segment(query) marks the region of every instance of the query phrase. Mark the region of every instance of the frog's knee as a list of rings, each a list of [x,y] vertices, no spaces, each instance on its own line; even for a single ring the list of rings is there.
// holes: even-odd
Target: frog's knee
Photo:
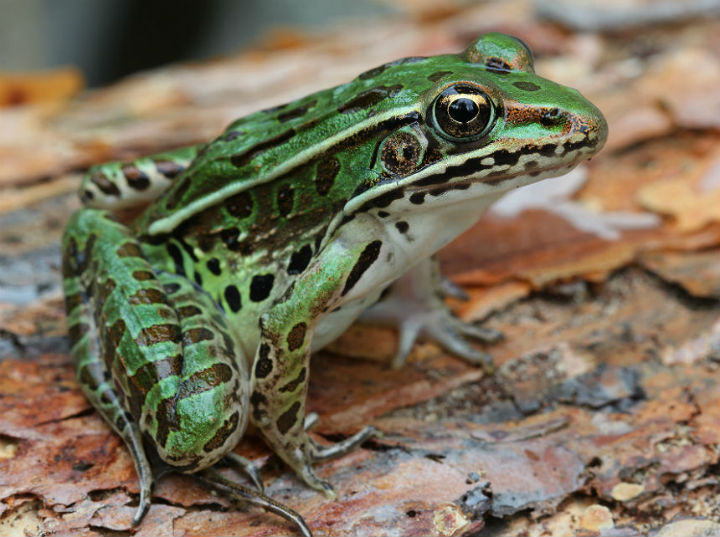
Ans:
[[[154,438],[160,455],[168,464],[188,472],[197,471],[212,465],[232,449],[241,438],[247,423],[247,408],[243,402],[234,398],[229,385],[210,387],[207,382],[221,382],[221,373],[212,372],[206,380],[187,387],[188,381],[181,384],[177,397],[170,397],[160,402],[156,411],[157,426]]]

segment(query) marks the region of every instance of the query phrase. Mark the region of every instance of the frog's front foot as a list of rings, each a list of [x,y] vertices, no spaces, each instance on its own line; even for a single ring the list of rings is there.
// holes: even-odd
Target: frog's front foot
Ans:
[[[312,467],[314,463],[323,461],[328,459],[342,456],[356,449],[367,440],[381,434],[379,430],[373,426],[367,426],[360,431],[345,439],[330,445],[321,445],[304,432],[301,436],[300,441],[301,446],[291,447],[279,454],[295,471],[299,478],[310,487],[320,491],[330,498],[335,498],[336,494],[331,484],[319,478]]]
[[[494,343],[503,339],[503,334],[497,330],[468,323],[455,316],[449,309],[443,300],[443,296],[448,294],[462,298],[463,291],[455,285],[441,279],[435,260],[431,259],[421,263],[393,283],[388,293],[361,316],[361,321],[390,325],[397,327],[399,334],[398,349],[391,363],[393,368],[399,368],[403,366],[417,338],[421,337],[437,343],[451,353],[475,365],[479,365],[488,371],[492,370],[493,364],[491,355],[474,347],[468,340],[472,339],[484,343]]]

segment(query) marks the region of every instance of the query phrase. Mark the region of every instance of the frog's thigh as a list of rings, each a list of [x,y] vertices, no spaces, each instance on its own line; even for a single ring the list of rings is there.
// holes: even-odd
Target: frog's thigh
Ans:
[[[158,367],[154,372],[160,382],[167,384],[153,396],[148,393],[144,407],[143,421],[161,457],[170,464],[188,472],[193,472],[212,465],[234,448],[244,432],[247,424],[249,405],[249,377],[245,358],[242,354],[242,348],[227,325],[227,319],[209,295],[182,276],[162,272],[157,275],[164,288],[169,303],[178,317],[183,355],[169,357],[172,371],[163,371]],[[152,372],[155,362],[148,365]],[[165,368],[166,362],[156,362]]]
[[[227,328],[225,318],[208,296],[183,277],[164,273],[157,275],[143,254],[142,246],[126,227],[115,221],[104,211],[85,209],[74,215],[64,241],[66,294],[72,327],[78,302],[89,301],[90,314],[84,316],[85,323],[72,331],[73,351],[81,384],[89,386],[90,372],[103,381],[110,391],[90,399],[112,424],[116,413],[130,416],[133,430],[137,429],[153,442],[160,456],[170,465],[185,471],[194,471],[212,464],[234,446],[246,425],[248,385],[243,358],[236,354],[240,347]],[[92,337],[98,338],[92,353],[83,351],[90,343]],[[104,402],[111,394],[113,405],[108,411]],[[94,365],[89,369],[84,362],[90,359]]]
[[[262,317],[260,341],[252,369],[251,418],[273,450],[311,487],[328,492],[332,490],[330,486],[316,477],[310,466],[312,462],[347,452],[375,433],[375,428],[366,428],[338,445],[324,448],[313,443],[306,434],[304,423],[312,332],[318,320],[341,302],[350,291],[362,284],[362,277],[377,260],[381,246],[379,241],[347,247],[337,241],[305,270],[277,303]]]

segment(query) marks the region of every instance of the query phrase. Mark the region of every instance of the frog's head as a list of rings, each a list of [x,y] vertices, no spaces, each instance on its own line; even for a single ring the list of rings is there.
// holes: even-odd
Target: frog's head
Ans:
[[[364,206],[384,206],[393,201],[407,200],[406,208],[428,204],[447,204],[470,198],[489,197],[545,178],[563,174],[602,149],[607,135],[607,124],[601,112],[577,91],[542,78],[534,73],[532,53],[521,40],[503,34],[491,33],[480,37],[461,54],[428,58],[418,64],[417,75],[433,81],[415,97],[419,107],[416,119],[389,133],[378,145],[374,164],[375,182],[348,203],[345,211]]]

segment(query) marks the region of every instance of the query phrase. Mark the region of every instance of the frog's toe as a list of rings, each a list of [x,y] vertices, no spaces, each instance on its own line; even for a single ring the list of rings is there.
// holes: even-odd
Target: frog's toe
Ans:
[[[458,320],[459,321],[456,326],[458,330],[467,336],[478,340],[484,343],[496,343],[505,339],[504,334],[500,330],[468,323]]]
[[[324,493],[325,496],[330,499],[336,499],[337,495],[334,489],[330,483],[319,478],[309,463],[306,463],[301,467],[297,473],[301,480],[310,487]]]
[[[261,477],[260,472],[256,465],[248,459],[233,452],[231,452],[224,456],[227,463],[228,463],[238,471],[243,474],[251,480],[259,492],[264,493],[264,484]]]
[[[145,495],[141,489],[141,495],[139,503],[132,521],[132,526],[134,527],[139,525],[142,520],[149,509],[151,503],[150,498],[150,494]]]
[[[444,297],[452,297],[463,301],[467,301],[471,298],[464,289],[460,286],[451,280],[441,275],[440,280],[440,290]]]
[[[353,435],[345,439],[328,446],[324,446],[317,443],[313,440],[309,438],[312,452],[312,459],[315,461],[321,461],[336,457],[342,456],[358,448],[364,442],[373,437],[381,435],[381,432],[373,426],[367,426]]]
[[[399,333],[398,338],[398,345],[396,353],[392,360],[391,365],[392,369],[399,369],[404,365],[413,347],[422,327],[422,323],[413,318],[409,318],[401,321],[397,328]]]
[[[493,361],[492,356],[488,353],[475,348],[465,339],[469,334],[465,333],[465,330],[454,327],[440,325],[436,326],[428,327],[426,331],[428,337],[439,344],[448,351],[457,356],[474,365],[479,365],[488,372],[492,372],[493,368]],[[476,337],[473,333],[471,337]]]
[[[317,413],[312,412],[307,414],[306,414],[303,427],[306,432],[316,425],[319,420],[319,417]]]

